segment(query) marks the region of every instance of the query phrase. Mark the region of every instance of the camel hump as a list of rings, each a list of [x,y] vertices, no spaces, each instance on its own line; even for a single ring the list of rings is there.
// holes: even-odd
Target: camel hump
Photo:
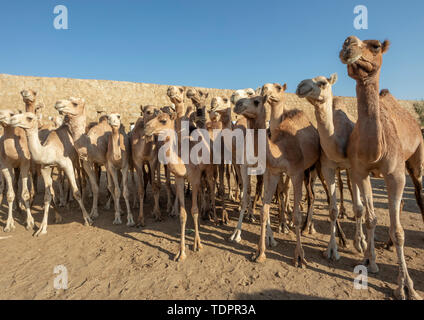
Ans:
[[[289,110],[285,112],[284,111],[283,118],[286,119],[293,119],[301,117],[304,115],[304,112],[298,109],[291,109],[293,110]]]
[[[390,94],[390,91],[387,89],[382,89],[380,92],[380,96],[383,97],[384,97]]]

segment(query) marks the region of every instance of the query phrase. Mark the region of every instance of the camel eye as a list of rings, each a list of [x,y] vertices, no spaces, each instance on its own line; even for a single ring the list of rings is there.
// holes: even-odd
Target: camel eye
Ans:
[[[328,83],[322,82],[318,82],[318,86],[321,88],[325,88],[327,84]]]
[[[160,120],[160,123],[164,125],[165,125],[167,121],[165,120]]]
[[[256,100],[255,99],[254,104],[257,108],[259,106],[259,102],[260,101]]]
[[[117,117],[119,120],[121,118],[119,114]]]

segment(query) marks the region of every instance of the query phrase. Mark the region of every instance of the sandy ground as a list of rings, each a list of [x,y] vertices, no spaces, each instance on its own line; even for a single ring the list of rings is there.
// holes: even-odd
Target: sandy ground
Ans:
[[[76,203],[72,203],[70,209],[61,208],[60,212],[64,219],[63,223],[54,225],[54,214],[50,211],[48,234],[37,238],[24,228],[25,216],[19,212],[15,214],[16,230],[9,234],[0,233],[0,299],[393,299],[392,291],[396,286],[397,273],[396,254],[382,248],[382,242],[388,239],[388,222],[387,197],[382,180],[373,179],[375,205],[378,217],[376,254],[380,272],[375,275],[369,274],[367,290],[354,290],[354,267],[362,262],[362,256],[353,249],[354,222],[347,218],[341,223],[349,240],[349,249],[340,251],[341,259],[337,262],[325,260],[322,255],[329,238],[328,212],[324,193],[320,185],[316,186],[315,219],[316,235],[303,237],[303,243],[309,266],[303,269],[295,268],[292,264],[295,241],[294,234],[275,234],[278,246],[267,250],[267,262],[260,264],[249,261],[256,247],[259,234],[259,223],[244,223],[241,243],[237,244],[227,240],[235,226],[238,215],[236,204],[226,202],[225,206],[229,210],[230,224],[225,226],[214,226],[210,221],[201,221],[200,232],[204,247],[201,252],[192,252],[193,234],[187,234],[188,256],[185,262],[179,263],[173,261],[179,242],[179,221],[168,216],[164,222],[155,222],[150,215],[153,201],[150,186],[145,211],[148,217],[146,227],[141,229],[113,225],[113,210],[102,210],[106,196],[103,188],[99,210],[100,216],[91,227],[85,227],[82,223],[82,215]],[[424,241],[423,222],[414,198],[412,185],[409,179],[404,195],[405,204],[401,219],[406,235],[405,253],[409,271],[418,292],[424,297]],[[54,290],[54,267],[62,264],[68,269],[68,290]],[[42,198],[39,194],[33,208],[36,225],[40,224],[42,217],[40,205]],[[0,228],[5,226],[7,206],[3,203],[0,212]],[[346,204],[348,215],[353,216],[350,196],[345,189]],[[274,230],[277,222],[277,211],[274,205],[271,211],[272,223]],[[161,194],[161,204],[164,211],[166,201],[164,189]],[[187,228],[192,229],[192,219],[189,215]],[[87,200],[87,209],[91,209],[91,201]],[[218,199],[218,211],[223,206]]]

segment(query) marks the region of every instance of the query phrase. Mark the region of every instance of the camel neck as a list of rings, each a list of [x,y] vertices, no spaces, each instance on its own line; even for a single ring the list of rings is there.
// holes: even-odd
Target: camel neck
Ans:
[[[43,158],[44,157],[46,153],[44,152],[45,148],[45,147],[41,145],[38,134],[38,125],[37,128],[25,129],[28,141],[28,147],[31,154],[31,158],[37,163],[41,163]]]
[[[71,133],[75,141],[77,141],[81,136],[85,134],[86,126],[86,117],[85,112],[84,114],[76,116],[70,116],[69,119],[69,127],[71,131]]]
[[[221,114],[221,118],[220,118],[223,128],[224,129],[228,129],[232,128],[231,113],[231,109],[230,109],[225,113]]]
[[[345,159],[345,155],[340,154],[339,150],[344,150],[337,145],[337,137],[335,136],[335,132],[333,118],[333,96],[331,96],[322,104],[310,101],[314,105],[315,109],[315,114],[317,122],[317,127],[320,138],[320,142],[321,146],[328,158],[334,161],[341,161]]]
[[[120,135],[119,126],[112,126],[112,133],[110,137],[110,144],[111,144],[113,160],[116,161],[118,161],[122,159],[120,144]]]
[[[25,102],[25,108],[26,112],[30,112],[35,114],[35,101],[31,102]]]
[[[284,110],[284,102],[282,101],[277,102],[279,103],[271,103],[270,106],[270,128],[271,136],[274,136],[282,121]]]
[[[359,129],[359,150],[360,156],[369,162],[376,162],[381,158],[383,150],[382,139],[382,128],[380,115],[379,98],[379,77],[378,74],[366,83],[358,81],[356,88],[357,96],[358,118],[357,125]]]

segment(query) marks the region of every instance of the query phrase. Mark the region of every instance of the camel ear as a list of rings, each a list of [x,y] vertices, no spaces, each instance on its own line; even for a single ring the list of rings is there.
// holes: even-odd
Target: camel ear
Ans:
[[[176,112],[171,112],[170,117],[171,121],[174,121],[176,118]]]
[[[284,83],[282,87],[283,91],[286,91],[287,89],[287,83]]]
[[[385,40],[382,45],[381,51],[382,49],[382,54],[386,53],[389,49],[390,48],[390,44],[391,44],[389,40]]]
[[[335,74],[332,74],[328,80],[328,82],[331,84],[329,85],[334,85],[337,81],[338,80],[338,76],[337,73],[333,73]]]
[[[183,93],[186,88],[187,87],[180,87],[178,88],[181,94],[182,93]]]
[[[226,105],[228,102],[228,98],[225,98],[224,96],[223,100]]]

